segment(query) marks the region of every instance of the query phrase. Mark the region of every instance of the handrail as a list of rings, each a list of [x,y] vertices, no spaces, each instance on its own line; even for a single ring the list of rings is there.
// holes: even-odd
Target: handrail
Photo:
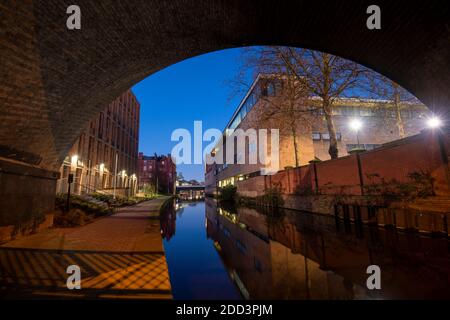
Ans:
[[[83,188],[89,192],[97,192],[99,191],[95,188],[96,189],[89,187],[89,186],[78,183],[73,182],[73,185],[76,186],[80,186],[83,191]]]
[[[79,186],[82,188],[85,188],[87,190],[92,190],[94,192],[100,192],[96,189],[95,189],[88,187],[88,186],[73,182],[74,185]],[[116,213],[117,211],[118,206],[108,203],[110,202],[105,202],[109,208],[111,208],[113,211],[113,213]],[[105,201],[100,201],[103,202]]]

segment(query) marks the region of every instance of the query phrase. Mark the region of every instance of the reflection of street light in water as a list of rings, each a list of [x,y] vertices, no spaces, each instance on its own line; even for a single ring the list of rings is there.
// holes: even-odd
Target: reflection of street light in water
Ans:
[[[362,122],[358,119],[353,119],[350,123],[350,127],[354,132],[355,130],[356,135],[358,148],[360,147],[359,136],[359,130],[360,130],[362,126]]]

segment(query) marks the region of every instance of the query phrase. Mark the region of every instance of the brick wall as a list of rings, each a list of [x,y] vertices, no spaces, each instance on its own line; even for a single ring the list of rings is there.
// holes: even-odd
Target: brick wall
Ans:
[[[429,131],[425,131],[420,134],[387,144],[377,149],[347,156],[334,160],[329,160],[310,164],[293,169],[285,170],[271,176],[261,176],[248,179],[237,183],[239,193],[248,196],[254,196],[263,194],[265,189],[272,187],[279,187],[283,194],[299,194],[311,192],[326,195],[342,194],[347,195],[361,195],[364,191],[361,187],[361,181],[364,186],[379,184],[381,181],[390,182],[394,180],[401,183],[408,183],[412,181],[408,174],[415,172],[430,173],[435,180],[434,186],[437,195],[450,195],[449,185],[447,180],[448,166],[445,162],[448,157],[448,152],[450,145],[450,134],[447,133],[440,135],[444,150],[439,147],[439,134]],[[361,171],[361,180],[359,175],[358,162],[358,157],[360,157]]]

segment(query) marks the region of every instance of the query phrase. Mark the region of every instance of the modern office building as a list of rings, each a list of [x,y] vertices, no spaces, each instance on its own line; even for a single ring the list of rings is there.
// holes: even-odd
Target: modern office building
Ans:
[[[140,105],[131,90],[127,90],[111,103],[90,122],[68,153],[60,170],[61,176],[57,184],[57,193],[66,193],[68,189],[68,180],[69,174],[73,174],[72,192],[78,194],[99,191],[125,196],[136,194],[137,184],[137,167],[139,128]]]
[[[139,171],[138,180],[139,189],[142,190],[147,185],[161,193],[173,194],[175,193],[176,177],[176,165],[170,154],[164,155],[145,156],[141,151],[138,157],[138,167]]]
[[[221,157],[223,163],[207,164],[205,172],[205,194],[216,194],[217,188],[253,176],[264,174],[264,169],[266,165],[260,162],[253,164],[249,163],[249,153],[259,153],[261,139],[258,135],[255,141],[250,139],[250,135],[246,135],[245,152],[238,151],[235,143],[233,157],[227,157],[227,137],[232,136],[237,129],[243,129],[246,133],[250,129],[267,129],[267,155],[272,147],[270,129],[279,129],[279,137],[278,170],[307,164],[312,160],[330,160],[328,150],[330,143],[330,137],[323,111],[320,107],[321,99],[313,96],[296,102],[296,116],[290,118],[289,114],[277,119],[267,110],[273,110],[272,105],[286,103],[282,99],[287,99],[283,92],[283,77],[272,75],[259,74],[225,128],[222,139],[211,152],[210,157]],[[357,148],[370,150],[388,142],[419,133],[426,125],[426,117],[429,110],[421,103],[403,102],[400,109],[394,108],[392,101],[360,98],[339,98],[334,101],[332,109],[332,116],[336,134],[339,157],[347,155],[353,149]],[[361,126],[357,131],[351,128],[350,123],[357,120]],[[289,126],[290,120],[294,120],[295,126]],[[231,165],[226,158],[235,160]]]

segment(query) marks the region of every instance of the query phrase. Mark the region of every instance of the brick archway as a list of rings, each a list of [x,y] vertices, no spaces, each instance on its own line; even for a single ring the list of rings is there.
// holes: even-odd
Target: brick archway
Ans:
[[[0,156],[19,160],[47,170],[57,169],[71,145],[89,119],[123,91],[147,76],[178,61],[204,53],[227,48],[249,45],[273,44],[305,47],[325,51],[356,61],[374,69],[398,82],[413,93],[432,109],[446,110],[450,104],[450,45],[449,9],[440,1],[424,1],[422,5],[403,1],[378,1],[382,11],[382,30],[372,31],[366,28],[366,8],[372,2],[362,1],[291,1],[284,3],[272,0],[254,1],[224,0],[202,1],[129,1],[125,2],[80,0],[76,2],[82,9],[82,29],[70,32],[66,27],[66,8],[74,1],[58,0],[33,0],[23,1],[5,0],[0,5],[1,16],[0,27],[0,98],[2,109],[0,116]]]

